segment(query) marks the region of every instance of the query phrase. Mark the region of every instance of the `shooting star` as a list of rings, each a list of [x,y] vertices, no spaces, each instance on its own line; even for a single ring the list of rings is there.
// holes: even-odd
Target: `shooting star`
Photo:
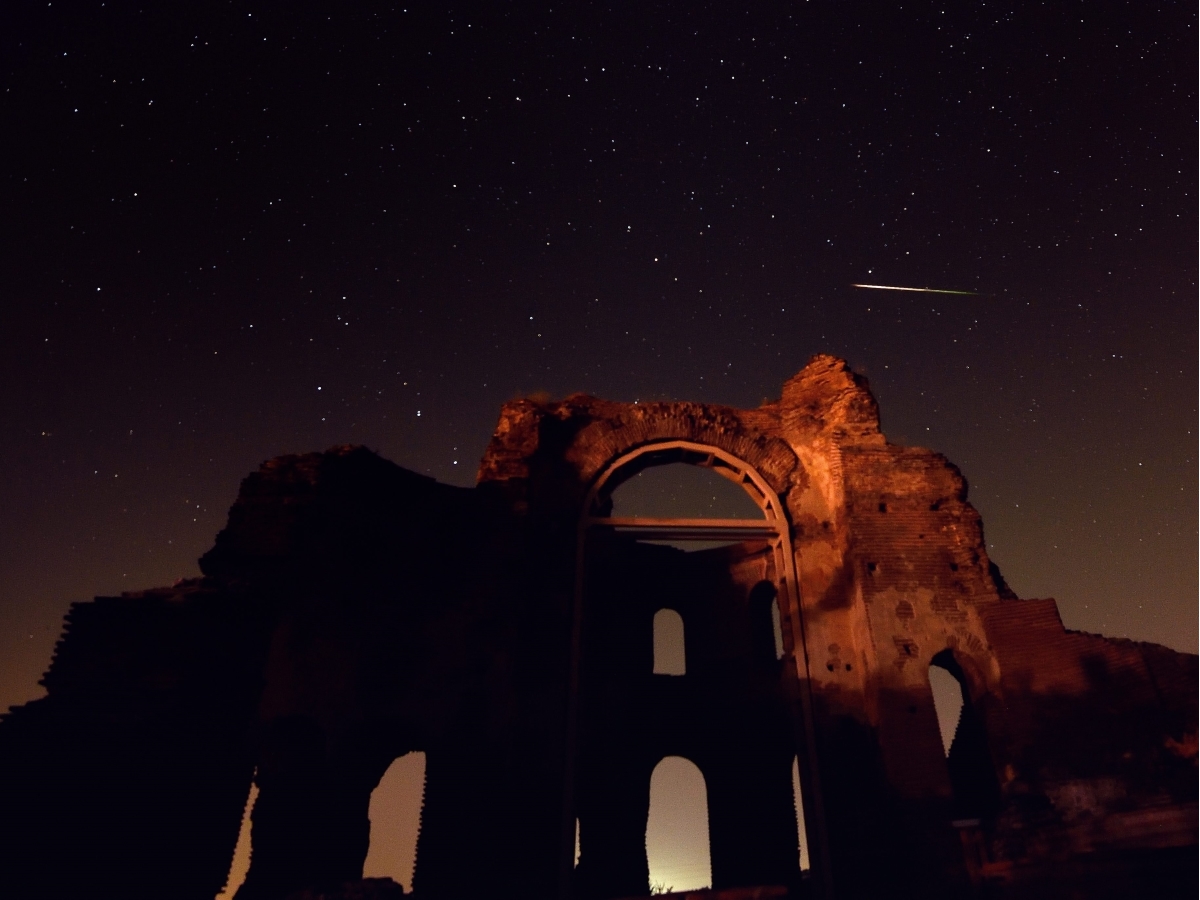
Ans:
[[[859,284],[855,283],[850,286],[865,289],[914,292],[936,294],[970,296],[978,296],[976,292],[915,287],[891,286],[868,284]]]

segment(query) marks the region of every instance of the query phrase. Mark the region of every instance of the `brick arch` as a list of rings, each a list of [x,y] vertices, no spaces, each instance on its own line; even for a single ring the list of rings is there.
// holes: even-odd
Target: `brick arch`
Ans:
[[[779,581],[775,586],[782,604],[781,612],[786,609],[794,620],[793,646],[804,646],[800,596],[792,529],[783,500],[761,471],[751,463],[715,445],[677,439],[647,441],[627,450],[609,461],[592,479],[581,509],[577,536],[575,618],[580,621],[583,599],[583,549],[590,524],[601,522],[611,506],[610,492],[625,480],[648,467],[676,462],[709,467],[740,486],[763,511],[765,524],[773,530],[772,543]],[[573,657],[578,653],[578,634],[573,636]]]
[[[603,514],[611,504],[611,494],[619,486],[640,472],[653,467],[678,463],[694,465],[710,469],[741,487],[763,511],[766,522],[777,527],[780,536],[790,545],[790,532],[783,504],[777,491],[754,465],[716,446],[687,440],[660,440],[645,443],[626,452],[611,461],[593,478],[583,506],[583,515]]]
[[[940,657],[944,659],[949,658],[958,669],[958,674],[968,696],[972,702],[977,703],[995,693],[993,684],[989,681],[987,673],[994,664],[994,658],[989,650],[974,650],[960,641],[950,640],[946,645],[932,654],[930,658],[930,665],[943,665],[932,661]]]
[[[620,415],[595,419],[576,434],[564,454],[578,471],[581,482],[590,487],[615,461],[647,445],[681,441],[717,449],[740,461],[757,472],[776,494],[785,495],[791,487],[804,481],[804,471],[796,455],[786,442],[750,426],[734,410],[695,403],[655,403],[622,407]]]

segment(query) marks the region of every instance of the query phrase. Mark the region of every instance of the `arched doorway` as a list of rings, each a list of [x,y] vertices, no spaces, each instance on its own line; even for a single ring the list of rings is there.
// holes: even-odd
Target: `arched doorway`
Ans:
[[[668,756],[661,760],[652,773],[650,784],[650,797],[645,839],[651,893],[706,889],[713,885],[709,837],[708,809],[705,779],[699,768],[688,759],[677,756]]]
[[[251,854],[251,817],[258,795],[258,787],[255,781],[257,770],[251,781],[235,848],[229,871],[222,891],[216,896],[215,900],[232,900],[244,881],[249,870]]]
[[[984,722],[971,697],[966,677],[952,650],[947,649],[936,654],[930,661],[929,676],[942,735],[953,796],[953,816],[956,821],[977,823],[993,815],[999,802],[999,785],[991,758]]]
[[[368,853],[363,866],[363,877],[390,877],[411,892],[425,785],[426,756],[423,751],[408,752],[392,762],[372,792],[369,805],[370,836]]]

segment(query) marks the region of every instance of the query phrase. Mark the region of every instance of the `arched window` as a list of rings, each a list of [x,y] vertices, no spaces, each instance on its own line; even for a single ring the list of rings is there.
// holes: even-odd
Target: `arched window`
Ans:
[[[704,778],[698,767],[685,758],[669,755],[659,762],[651,775],[649,813],[646,832],[646,847],[651,889],[656,892],[696,890],[710,887],[712,882],[708,821],[707,791]]]
[[[653,621],[653,673],[682,676],[686,673],[686,659],[683,618],[675,610],[663,608],[656,612]]]
[[[410,752],[393,761],[372,793],[369,806],[370,832],[369,850],[363,867],[363,877],[389,877],[411,891],[425,784],[426,758],[424,752]]]
[[[929,674],[946,755],[953,796],[953,813],[956,819],[981,819],[994,813],[999,800],[999,785],[992,762],[983,720],[972,701],[963,672],[951,650],[945,650],[932,657]]]

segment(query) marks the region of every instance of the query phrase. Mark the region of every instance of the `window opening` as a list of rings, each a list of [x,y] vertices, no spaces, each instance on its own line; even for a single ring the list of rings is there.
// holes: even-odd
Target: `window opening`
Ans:
[[[657,892],[697,890],[710,887],[712,882],[706,786],[703,775],[697,766],[683,757],[669,756],[659,762],[651,776],[649,813],[646,831],[646,848],[651,888]]]
[[[249,870],[251,854],[251,819],[254,806],[258,796],[258,787],[256,783],[257,770],[255,770],[250,786],[229,872],[223,890],[217,895],[216,900],[232,900],[244,881]]]
[[[575,818],[575,833],[574,856],[574,867],[578,868],[580,857],[580,821],[578,817]]]
[[[369,849],[363,868],[363,878],[389,877],[410,891],[412,887],[425,784],[426,754],[417,750],[406,754],[393,761],[372,793],[369,808],[370,830]]]
[[[657,611],[653,620],[653,673],[678,676],[686,675],[686,651],[683,619],[677,611],[666,608]]]
[[[803,798],[798,765],[798,757],[793,756],[792,781],[799,853],[799,867],[802,872],[810,869],[810,861],[807,843],[807,836],[804,815]]]

